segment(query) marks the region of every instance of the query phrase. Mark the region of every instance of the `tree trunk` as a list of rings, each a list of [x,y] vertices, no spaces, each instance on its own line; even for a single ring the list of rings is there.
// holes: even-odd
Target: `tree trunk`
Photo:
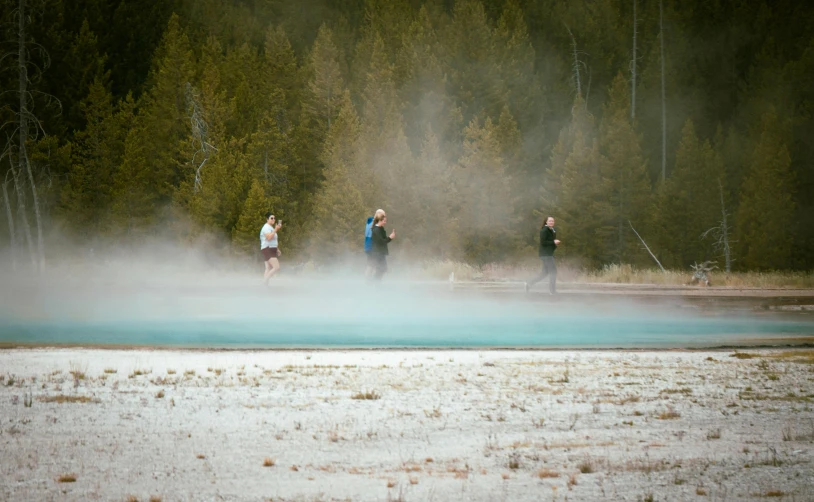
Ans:
[[[721,228],[722,234],[721,238],[723,242],[723,247],[725,258],[725,269],[727,274],[729,274],[731,270],[731,255],[728,237],[729,231],[727,220],[727,213],[725,207],[722,185],[720,178],[718,181],[720,198],[721,202],[722,216]]]
[[[5,180],[2,185],[4,202],[7,216],[10,239],[10,251],[13,271],[17,269],[17,264],[16,260],[17,250],[16,234],[14,224],[14,220],[7,188],[7,183]]]
[[[19,0],[18,24],[19,88],[20,114],[19,119],[19,162],[21,171],[26,170],[31,189],[37,228],[37,255],[36,266],[43,272],[45,268],[45,258],[43,244],[42,223],[36,186],[30,162],[27,155],[28,123],[28,115],[27,102],[28,98],[27,89],[27,77],[25,35],[25,0]]]
[[[631,65],[632,82],[631,83],[631,120],[635,119],[636,96],[637,60],[637,0],[633,0],[633,47]]]
[[[579,63],[576,41],[570,29],[566,24],[566,28],[569,34],[572,41],[572,52],[574,60],[573,65],[574,79],[578,96],[582,97],[581,90],[581,81],[579,69],[580,61]]]
[[[17,197],[17,211],[21,220],[23,234],[25,238],[27,246],[32,261],[32,265],[36,270],[37,262],[36,255],[33,246],[29,223],[27,217],[27,210],[25,204],[25,196],[19,174],[14,166],[14,162],[9,155],[10,166],[14,181],[15,189]]]
[[[666,179],[666,108],[665,85],[665,72],[664,68],[665,64],[664,55],[664,40],[663,17],[663,0],[659,0],[660,26],[660,50],[661,72],[661,90],[662,112],[662,144],[661,175],[662,184]]]

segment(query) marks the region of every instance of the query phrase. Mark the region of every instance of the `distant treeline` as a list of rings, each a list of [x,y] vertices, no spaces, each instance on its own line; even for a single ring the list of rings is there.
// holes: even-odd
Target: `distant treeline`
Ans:
[[[417,259],[425,257],[480,263],[534,256],[538,229],[547,214],[557,216],[562,253],[590,268],[612,263],[653,264],[641,238],[665,267],[682,268],[709,259],[739,270],[814,269],[814,3],[797,1],[607,0],[584,2],[553,0],[354,0],[345,2],[269,0],[15,0],[0,3],[6,57],[0,61],[3,205],[0,245],[19,259],[43,260],[70,240],[79,245],[97,240],[133,242],[163,231],[185,242],[200,242],[201,236],[216,236],[210,244],[243,256],[256,256],[265,212],[271,209],[285,224],[280,241],[288,259],[328,262],[361,250],[365,218],[381,206],[400,235],[392,250]]]

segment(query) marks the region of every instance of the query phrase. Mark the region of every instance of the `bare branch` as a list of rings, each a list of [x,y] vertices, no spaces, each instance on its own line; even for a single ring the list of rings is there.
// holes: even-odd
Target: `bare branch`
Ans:
[[[656,262],[660,268],[662,272],[666,272],[664,268],[656,257],[652,252],[645,242],[635,229],[629,219],[628,222],[631,228],[636,235],[642,243],[650,255]]]

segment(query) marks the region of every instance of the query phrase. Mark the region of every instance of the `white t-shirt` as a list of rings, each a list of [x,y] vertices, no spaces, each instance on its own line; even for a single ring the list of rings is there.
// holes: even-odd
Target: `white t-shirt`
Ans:
[[[278,239],[276,231],[270,240],[267,241],[266,234],[274,231],[274,228],[270,224],[266,223],[262,228],[260,234],[260,238],[261,250],[267,247],[274,248],[278,247]]]

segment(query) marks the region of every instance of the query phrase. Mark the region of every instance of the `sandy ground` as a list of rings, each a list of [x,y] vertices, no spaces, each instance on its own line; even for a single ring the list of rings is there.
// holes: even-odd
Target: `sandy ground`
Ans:
[[[404,501],[675,500],[814,500],[814,350],[747,350],[739,357],[728,351],[234,351],[117,350],[39,348],[0,350],[0,501],[79,500],[242,500],[400,500]]]

